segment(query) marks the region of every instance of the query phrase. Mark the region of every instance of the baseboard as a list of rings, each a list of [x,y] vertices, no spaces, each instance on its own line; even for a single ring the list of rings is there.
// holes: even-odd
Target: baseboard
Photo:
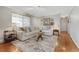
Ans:
[[[72,40],[77,47],[78,48],[79,48],[78,44],[76,42],[72,37],[70,34],[69,34]]]
[[[75,40],[72,39],[76,46],[79,48],[79,47]]]

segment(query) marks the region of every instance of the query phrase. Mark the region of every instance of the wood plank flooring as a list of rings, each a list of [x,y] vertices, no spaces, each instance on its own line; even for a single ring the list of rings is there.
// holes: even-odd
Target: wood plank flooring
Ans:
[[[0,44],[0,52],[19,52],[20,50],[13,45],[14,44],[8,43],[2,43],[4,44]]]
[[[79,50],[72,40],[68,33],[66,32],[61,32],[58,38],[56,47],[55,48],[55,52],[75,52],[79,51]],[[10,43],[2,43],[4,44],[0,44],[0,52],[19,52],[20,50],[20,49],[15,47],[15,46]]]
[[[58,38],[57,44],[55,50],[55,52],[75,52],[79,51],[79,50],[73,41],[70,36],[67,32],[61,32],[59,37]]]

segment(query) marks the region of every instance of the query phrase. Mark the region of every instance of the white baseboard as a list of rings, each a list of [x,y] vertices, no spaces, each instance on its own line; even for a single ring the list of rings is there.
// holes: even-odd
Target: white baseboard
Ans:
[[[76,42],[72,37],[70,34],[69,34],[71,38],[77,47],[79,48],[78,44]]]
[[[79,47],[75,40],[73,39],[72,39],[76,46],[79,48]]]

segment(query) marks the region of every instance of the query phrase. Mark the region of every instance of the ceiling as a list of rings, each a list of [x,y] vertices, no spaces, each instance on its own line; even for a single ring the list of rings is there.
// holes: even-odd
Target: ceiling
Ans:
[[[11,9],[11,11],[19,13],[24,15],[29,14],[33,16],[39,17],[44,16],[52,16],[58,14],[65,15],[69,15],[69,14],[71,11],[73,7],[74,6],[6,6]]]

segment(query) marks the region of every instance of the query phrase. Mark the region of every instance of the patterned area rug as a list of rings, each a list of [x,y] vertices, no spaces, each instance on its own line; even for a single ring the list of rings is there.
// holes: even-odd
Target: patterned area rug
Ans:
[[[43,40],[39,40],[37,43],[36,38],[36,37],[29,39],[23,42],[18,40],[12,42],[12,44],[16,46],[18,49],[19,47],[22,52],[53,52],[57,41],[57,36],[45,36],[44,35]]]

